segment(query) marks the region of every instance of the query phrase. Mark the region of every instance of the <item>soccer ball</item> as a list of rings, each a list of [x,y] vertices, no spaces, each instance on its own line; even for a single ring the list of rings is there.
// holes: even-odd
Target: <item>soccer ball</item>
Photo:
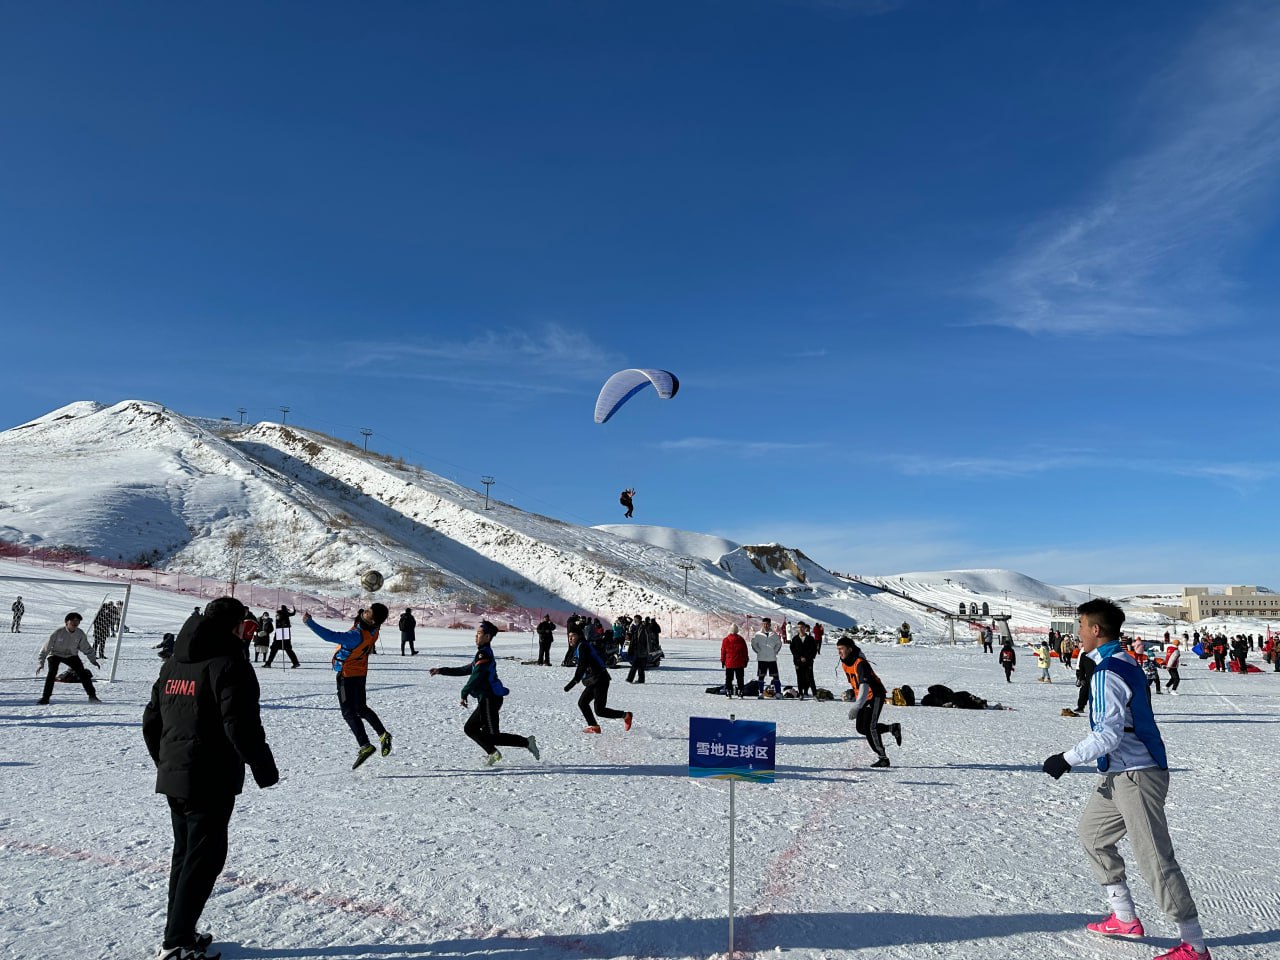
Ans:
[[[361,577],[360,582],[364,589],[370,592],[376,591],[382,587],[384,580],[383,575],[379,572],[375,570],[371,570],[364,573]]]

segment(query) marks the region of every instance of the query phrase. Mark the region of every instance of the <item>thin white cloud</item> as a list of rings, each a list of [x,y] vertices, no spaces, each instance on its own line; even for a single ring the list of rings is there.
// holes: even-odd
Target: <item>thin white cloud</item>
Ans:
[[[622,363],[617,356],[584,334],[556,324],[545,324],[533,329],[509,329],[484,331],[465,339],[434,338],[422,341],[362,342],[348,346],[347,361],[350,367],[386,367],[388,373],[464,384],[489,380],[482,374],[486,370],[501,370],[504,377],[515,371],[523,371],[530,386],[544,379],[593,379]]]
[[[1095,455],[1090,451],[1068,452],[1053,453],[1022,453],[988,457],[941,455],[887,455],[878,459],[907,476],[941,476],[974,479],[1030,476],[1050,471],[1077,469],[1093,461]]]
[[[822,449],[829,445],[825,442],[746,441],[723,438],[697,437],[688,437],[680,439],[661,442],[658,446],[661,450],[676,451],[708,451],[733,454],[743,457],[757,457],[782,453],[808,451]]]
[[[999,266],[980,291],[996,308],[984,321],[1032,332],[1082,335],[1183,333],[1231,321],[1223,303],[1229,303],[1233,284],[1224,269],[1230,253],[1274,214],[1268,202],[1280,178],[1280,5],[1261,2],[1234,6],[1202,30],[1171,69],[1159,77],[1150,96],[1162,120],[1147,147],[1117,164],[1089,202],[1033,226],[1020,250]]]

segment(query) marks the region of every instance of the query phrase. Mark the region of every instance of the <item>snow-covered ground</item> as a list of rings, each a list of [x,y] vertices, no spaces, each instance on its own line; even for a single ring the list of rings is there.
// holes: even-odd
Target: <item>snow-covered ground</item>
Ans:
[[[283,776],[268,792],[248,786],[233,821],[229,862],[205,916],[227,958],[498,958],[502,960],[585,960],[613,957],[709,957],[727,948],[727,784],[687,777],[688,716],[737,716],[778,723],[778,782],[738,787],[737,945],[747,956],[1146,959],[1173,940],[1142,882],[1134,888],[1151,936],[1145,943],[1107,943],[1082,932],[1083,922],[1104,912],[1073,832],[1093,776],[1079,771],[1055,782],[1038,771],[1041,760],[1081,737],[1086,721],[1058,715],[1077,692],[1060,666],[1052,686],[1037,684],[1025,664],[1011,686],[974,646],[873,647],[871,657],[888,685],[943,683],[1007,704],[1011,712],[886,708],[906,732],[892,769],[876,772],[841,703],[728,701],[703,692],[722,679],[714,643],[663,638],[668,660],[641,688],[616,675],[611,700],[638,716],[630,734],[608,721],[603,737],[583,736],[565,669],[522,665],[533,649],[530,636],[503,634],[496,646],[501,676],[513,690],[503,714],[508,729],[539,736],[543,760],[513,749],[496,769],[482,768],[480,751],[461,733],[460,679],[427,676],[430,665],[464,663],[472,638],[461,631],[426,631],[417,658],[400,658],[393,630],[370,672],[370,702],[396,736],[394,753],[353,772],[354,742],[338,714],[326,645],[298,629],[301,668],[260,671],[264,722]],[[35,647],[68,606],[86,608],[102,599],[96,588],[27,584],[28,615],[22,635],[0,634],[7,655],[0,685],[0,957],[150,958],[163,925],[169,822],[138,723],[159,663],[150,647],[190,611],[187,597],[135,589],[118,682],[101,687],[104,704],[91,709],[78,686],[59,684],[50,706],[36,706]],[[1280,957],[1280,843],[1274,828],[1280,674],[1216,677],[1194,658],[1186,662],[1184,695],[1155,702],[1174,767],[1170,813],[1173,835],[1217,958]],[[831,647],[818,659],[819,684],[840,690]]]

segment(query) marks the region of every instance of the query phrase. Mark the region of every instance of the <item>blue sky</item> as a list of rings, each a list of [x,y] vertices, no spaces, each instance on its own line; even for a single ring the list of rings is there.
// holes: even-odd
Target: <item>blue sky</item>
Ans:
[[[736,0],[511,2],[9,5],[0,15],[0,303],[7,373],[0,385],[0,422],[12,426],[73,400],[152,399],[189,414],[290,419],[355,441],[367,425],[372,446],[469,484],[493,474],[495,497],[582,524],[619,521],[618,489],[637,487],[636,521],[798,546],[833,569],[861,572],[1003,566],[1054,582],[1231,581],[1277,585],[1280,244],[1280,9],[1271,3]],[[591,422],[595,391],[611,371],[626,366],[668,367],[683,380],[677,399],[640,396],[603,428]]]

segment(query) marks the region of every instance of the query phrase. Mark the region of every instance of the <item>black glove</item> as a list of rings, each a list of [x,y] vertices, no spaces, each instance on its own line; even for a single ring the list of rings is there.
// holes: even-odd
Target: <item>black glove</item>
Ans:
[[[574,686],[574,682],[571,682],[565,686],[564,689],[565,692],[570,692]]]
[[[279,772],[273,758],[269,757],[261,762],[252,769],[253,776],[259,788],[264,789],[271,787],[279,782]]]
[[[1042,765],[1042,770],[1051,776],[1056,780],[1072,769],[1071,765],[1066,761],[1063,753],[1058,753],[1047,758]]]

